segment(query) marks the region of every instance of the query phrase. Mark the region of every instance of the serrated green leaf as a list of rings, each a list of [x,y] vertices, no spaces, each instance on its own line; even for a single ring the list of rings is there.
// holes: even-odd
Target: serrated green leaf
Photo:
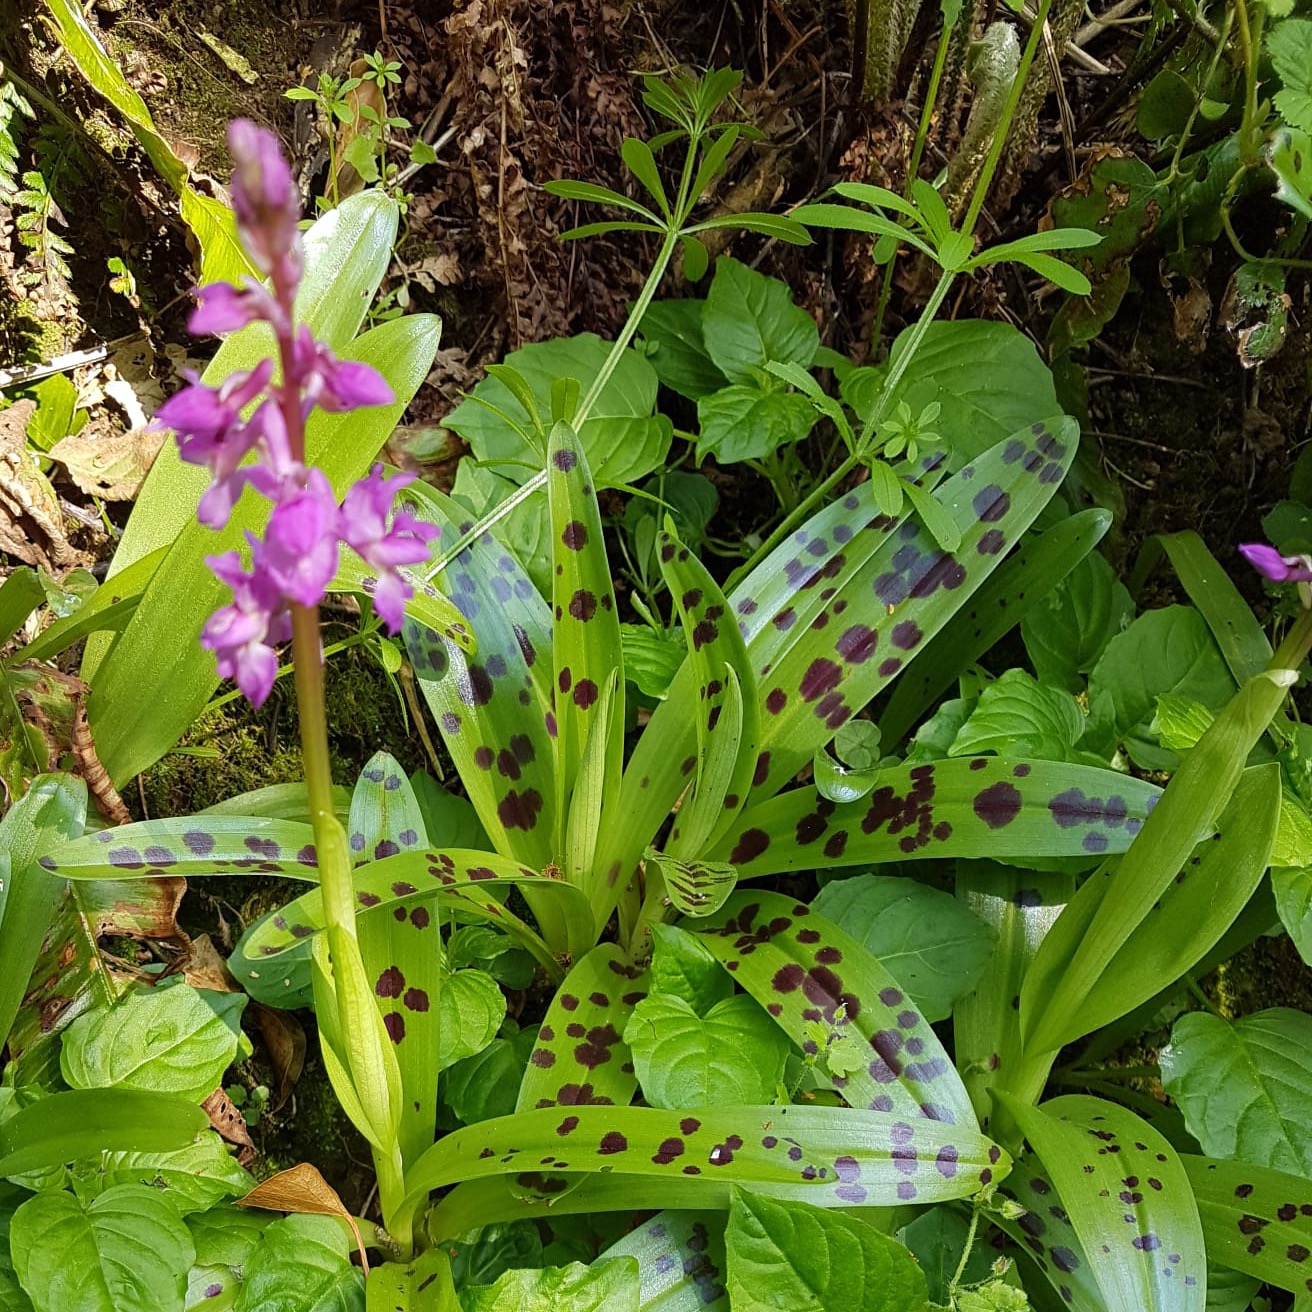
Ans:
[[[697,1014],[705,1014],[710,1008],[733,995],[733,982],[699,935],[673,925],[658,922],[651,925],[654,948],[650,969],[650,987],[652,993],[679,998],[688,1003]]]
[[[530,1270],[518,1269],[507,1271],[492,1286],[469,1286],[463,1291],[462,1304],[466,1312],[517,1312],[530,1307],[548,1307],[560,1312],[640,1312],[638,1264],[633,1258],[618,1257],[587,1265],[576,1263],[566,1267],[552,1267]]]
[[[994,753],[1072,762],[1085,759],[1074,747],[1084,730],[1086,718],[1075,698],[1065,689],[1046,687],[1023,670],[1008,670],[985,688],[974,710],[956,735],[948,752],[952,757]]]
[[[754,383],[732,385],[701,397],[698,402],[698,462],[710,455],[722,464],[765,459],[782,447],[798,442],[807,436],[816,423],[816,412],[808,400],[794,393],[763,391]]]
[[[165,1153],[104,1152],[74,1168],[72,1179],[74,1191],[84,1202],[120,1184],[138,1184],[148,1186],[171,1200],[181,1216],[204,1211],[222,1201],[248,1192],[256,1185],[253,1177],[241,1167],[215,1131],[205,1131],[190,1146]]]
[[[505,1017],[506,1000],[495,980],[483,970],[465,969],[456,971],[442,981],[438,1009],[441,1039],[438,1058],[438,1068],[444,1069],[481,1051],[491,1042]]]
[[[364,1281],[361,1272],[351,1264],[348,1232],[336,1218],[311,1215],[292,1215],[271,1224],[247,1260],[234,1312],[364,1312]]]
[[[647,357],[662,384],[694,400],[725,387],[730,382],[707,353],[702,325],[705,300],[688,299],[657,301],[648,308],[637,330],[647,344]]]

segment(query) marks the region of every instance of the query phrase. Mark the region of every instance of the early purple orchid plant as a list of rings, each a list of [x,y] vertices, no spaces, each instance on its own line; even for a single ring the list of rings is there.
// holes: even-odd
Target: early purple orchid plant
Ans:
[[[269,282],[202,286],[188,327],[195,334],[226,334],[260,321],[272,327],[278,355],[211,387],[195,378],[158,410],[156,425],[175,431],[182,460],[209,468],[213,481],[198,505],[199,521],[220,529],[247,486],[274,504],[263,537],[249,532],[250,568],[234,550],[207,561],[233,600],[210,616],[200,641],[216,655],[219,675],[232,679],[255,707],[266,701],[278,672],[277,645],[291,639],[307,791],[327,934],[315,943],[316,1003],[331,1076],[341,1101],[373,1147],[384,1218],[394,1215],[402,1195],[402,1164],[398,1141],[400,1085],[396,1061],[364,971],[355,929],[355,896],[345,835],[335,816],[328,748],[318,607],[338,570],[339,550],[344,544],[365,560],[376,574],[373,609],[392,633],[400,628],[412,589],[399,567],[424,561],[439,530],[393,502],[412,475],[385,478],[380,464],[348,490],[340,505],[325,474],[305,463],[305,421],[315,408],[336,413],[393,401],[392,390],[378,372],[366,364],[339,360],[305,325],[295,324],[293,306],[302,273],[299,197],[275,137],[247,120],[236,120],[227,135],[235,166],[230,191],[238,231],[253,262]],[[410,1236],[394,1235],[404,1252]]]
[[[1274,547],[1264,544],[1241,544],[1238,550],[1260,575],[1272,581],[1297,584],[1302,605],[1306,609],[1312,608],[1312,556],[1300,554],[1284,556]]]

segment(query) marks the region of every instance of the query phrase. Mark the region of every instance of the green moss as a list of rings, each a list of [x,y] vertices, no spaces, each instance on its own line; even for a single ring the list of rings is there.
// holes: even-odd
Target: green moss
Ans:
[[[1223,1014],[1238,1017],[1269,1008],[1284,1006],[1312,1014],[1312,971],[1299,955],[1291,940],[1284,934],[1260,939],[1219,968],[1203,987]]]

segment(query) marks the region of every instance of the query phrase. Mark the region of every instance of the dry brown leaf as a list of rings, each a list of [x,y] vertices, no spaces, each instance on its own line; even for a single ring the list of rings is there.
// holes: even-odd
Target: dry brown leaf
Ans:
[[[69,543],[64,533],[62,512],[57,497],[27,448],[26,427],[37,405],[32,400],[21,400],[0,413],[0,549],[27,564],[55,572],[90,561]]]
[[[276,1112],[284,1105],[303,1070],[306,1052],[306,1037],[303,1027],[291,1012],[252,1002],[250,1006],[252,1015],[260,1027],[277,1085],[277,1096],[270,1106],[271,1111]]]
[[[241,986],[229,970],[225,960],[216,949],[209,934],[202,934],[193,939],[182,972],[186,981],[194,987],[215,992],[242,992]]]
[[[162,431],[136,427],[126,432],[93,436],[84,432],[61,439],[49,451],[50,456],[64,465],[74,482],[83,493],[107,500],[131,500],[135,498],[166,437]]]
[[[348,1211],[338,1195],[314,1166],[308,1163],[302,1163],[276,1174],[264,1181],[242,1198],[235,1201],[239,1205],[286,1212],[340,1217],[347,1222],[356,1240],[363,1269],[367,1276],[369,1268],[362,1237],[354,1216]]]
[[[207,1113],[211,1125],[224,1140],[239,1147],[237,1157],[241,1166],[248,1166],[257,1153],[243,1116],[222,1088],[217,1088],[202,1102],[202,1109]]]

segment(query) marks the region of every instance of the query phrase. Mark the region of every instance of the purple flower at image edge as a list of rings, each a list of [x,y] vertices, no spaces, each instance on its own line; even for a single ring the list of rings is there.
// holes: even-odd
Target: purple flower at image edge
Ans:
[[[1266,578],[1276,582],[1312,583],[1312,557],[1301,555],[1284,556],[1275,548],[1265,544],[1242,544],[1237,548],[1251,566]]]

